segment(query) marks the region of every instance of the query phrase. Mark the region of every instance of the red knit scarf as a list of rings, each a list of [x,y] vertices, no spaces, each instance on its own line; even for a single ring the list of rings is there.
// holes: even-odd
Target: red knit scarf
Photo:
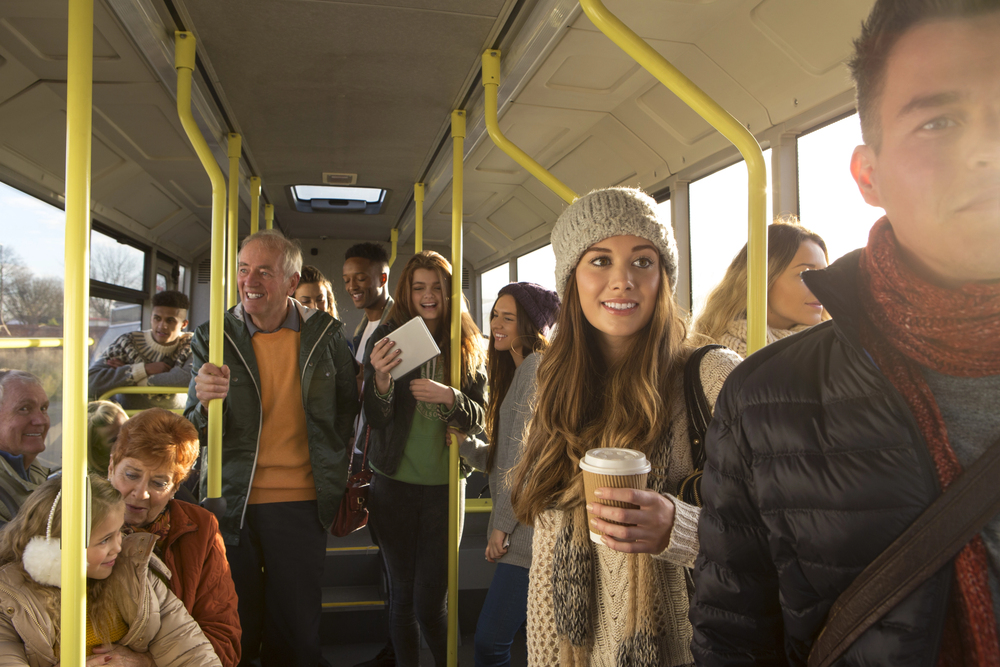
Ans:
[[[897,241],[887,217],[876,222],[860,260],[861,298],[870,322],[861,328],[862,342],[880,369],[907,401],[933,458],[943,491],[963,472],[951,446],[941,411],[921,372],[920,365],[953,377],[979,377],[1000,374],[1000,284],[971,283],[957,289],[946,289],[925,282],[899,261]],[[1000,646],[988,578],[988,555],[983,540],[978,535],[964,547],[955,560],[955,581],[938,665],[972,665],[1000,667]]]

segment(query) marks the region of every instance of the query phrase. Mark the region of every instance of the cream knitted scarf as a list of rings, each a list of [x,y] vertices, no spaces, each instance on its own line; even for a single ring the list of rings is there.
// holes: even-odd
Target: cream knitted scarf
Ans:
[[[556,628],[560,641],[560,666],[583,667],[589,666],[593,637],[591,601],[594,587],[594,549],[605,548],[591,543],[585,506],[581,504],[573,509],[565,511],[563,526],[555,544],[552,573],[553,601]],[[659,642],[653,616],[656,597],[656,579],[651,557],[647,554],[628,554],[629,600],[626,619],[626,638],[617,648],[616,664],[634,667],[657,667],[660,663]]]

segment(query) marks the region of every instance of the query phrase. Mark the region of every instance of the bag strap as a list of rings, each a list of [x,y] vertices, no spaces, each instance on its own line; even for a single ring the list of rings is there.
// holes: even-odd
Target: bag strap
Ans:
[[[688,434],[691,447],[692,457],[695,470],[703,469],[706,457],[704,442],[708,427],[713,416],[701,380],[700,369],[703,358],[709,352],[715,349],[723,349],[722,345],[712,344],[700,347],[692,353],[685,365],[684,374],[684,391],[688,422]]]
[[[915,520],[913,524],[877,557],[834,602],[824,626],[813,645],[807,667],[828,667],[864,632],[932,575],[946,565],[1000,510],[1000,486],[996,481],[1000,476],[1000,440],[998,440]]]
[[[368,446],[370,438],[371,426],[365,421],[364,435],[365,439],[364,445],[362,450],[363,454],[362,462],[360,470],[363,471],[367,468],[367,456]],[[352,447],[348,463],[347,477],[350,478],[352,474],[353,462],[353,451],[354,447]],[[363,408],[363,400],[364,396],[363,393],[359,396],[358,404],[359,402],[359,416],[361,415]],[[355,440],[355,446],[357,443],[356,438]]]

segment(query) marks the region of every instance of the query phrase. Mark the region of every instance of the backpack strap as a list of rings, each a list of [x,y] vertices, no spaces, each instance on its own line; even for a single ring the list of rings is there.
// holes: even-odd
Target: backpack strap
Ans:
[[[694,471],[680,484],[676,496],[686,503],[698,507],[703,505],[700,491],[702,474],[706,458],[705,439],[709,424],[712,418],[712,411],[705,394],[701,380],[700,367],[706,354],[715,349],[724,349],[723,345],[711,344],[699,348],[693,352],[685,364],[683,384],[688,425],[688,434]]]
[[[712,418],[712,412],[702,385],[700,371],[701,364],[706,354],[715,349],[724,349],[723,345],[711,344],[699,348],[692,353],[685,366],[684,373],[684,390],[688,421],[688,432],[694,466],[697,471],[703,469],[706,457],[704,444],[708,426]]]

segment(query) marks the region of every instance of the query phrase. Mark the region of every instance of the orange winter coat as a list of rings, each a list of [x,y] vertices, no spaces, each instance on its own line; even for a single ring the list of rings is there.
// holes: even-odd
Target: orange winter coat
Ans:
[[[170,591],[178,597],[212,644],[223,666],[234,667],[239,663],[241,652],[241,630],[237,605],[238,600],[225,552],[225,548],[216,517],[210,512],[196,505],[174,499],[169,502],[170,529],[164,543],[163,560],[173,574],[168,583]]]

